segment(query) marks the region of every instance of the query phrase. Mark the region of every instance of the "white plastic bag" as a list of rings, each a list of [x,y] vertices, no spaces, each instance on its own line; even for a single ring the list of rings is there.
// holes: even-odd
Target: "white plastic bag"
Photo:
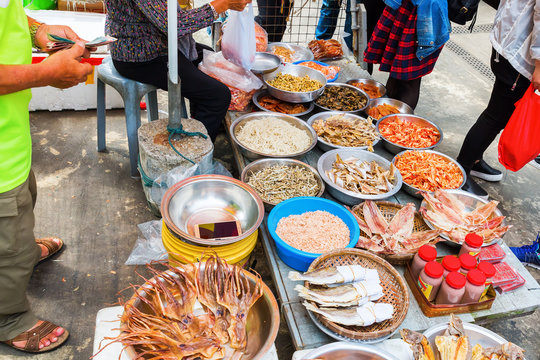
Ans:
[[[223,26],[222,51],[225,58],[233,63],[246,69],[250,70],[254,62],[256,50],[256,43],[254,17],[252,5],[250,2],[242,12],[231,10],[228,20]]]

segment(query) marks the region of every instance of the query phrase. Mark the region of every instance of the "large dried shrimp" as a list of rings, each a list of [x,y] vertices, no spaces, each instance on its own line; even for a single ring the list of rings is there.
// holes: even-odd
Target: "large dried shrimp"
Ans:
[[[379,131],[384,138],[391,142],[405,147],[414,148],[428,148],[436,144],[440,138],[440,134],[438,130],[432,127],[421,126],[417,124],[392,117],[384,120],[379,125]]]

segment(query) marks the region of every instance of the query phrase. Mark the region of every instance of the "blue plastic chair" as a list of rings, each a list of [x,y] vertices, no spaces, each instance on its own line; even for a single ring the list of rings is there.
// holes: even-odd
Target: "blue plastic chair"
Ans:
[[[140,104],[142,97],[146,95],[148,121],[158,120],[157,88],[154,86],[127,79],[119,74],[116,70],[110,57],[106,57],[101,64],[97,68],[97,75],[98,79],[97,86],[97,150],[100,152],[106,152],[105,137],[105,114],[106,110],[105,101],[105,84],[110,85],[119,92],[124,102],[125,110],[125,115],[131,171],[131,177],[139,177],[137,166],[139,153],[137,131],[141,124],[141,115]]]

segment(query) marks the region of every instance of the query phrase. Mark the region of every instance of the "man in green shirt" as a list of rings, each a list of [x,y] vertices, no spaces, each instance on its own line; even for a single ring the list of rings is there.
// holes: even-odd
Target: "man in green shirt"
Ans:
[[[33,207],[36,197],[36,184],[31,168],[31,158],[32,146],[30,132],[28,106],[31,96],[30,88],[50,85],[59,88],[71,87],[85,80],[93,68],[88,64],[81,63],[81,58],[89,55],[79,37],[68,27],[42,24],[26,16],[20,0],[0,0],[0,290],[0,340],[17,349],[30,352],[40,352],[54,349],[64,342],[68,335],[66,330],[47,321],[38,320],[30,309],[25,293],[35,264],[47,258],[61,248],[62,242],[58,239],[35,239],[33,232],[34,220]],[[48,41],[47,32],[78,41],[71,49],[55,53],[39,64],[31,64],[32,46],[44,49]]]

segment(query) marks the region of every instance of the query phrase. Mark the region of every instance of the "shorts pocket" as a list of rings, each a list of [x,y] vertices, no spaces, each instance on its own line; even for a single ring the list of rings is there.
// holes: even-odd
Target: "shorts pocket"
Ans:
[[[19,215],[16,194],[5,196],[0,193],[0,257],[12,255],[15,251],[17,238],[17,216]]]

